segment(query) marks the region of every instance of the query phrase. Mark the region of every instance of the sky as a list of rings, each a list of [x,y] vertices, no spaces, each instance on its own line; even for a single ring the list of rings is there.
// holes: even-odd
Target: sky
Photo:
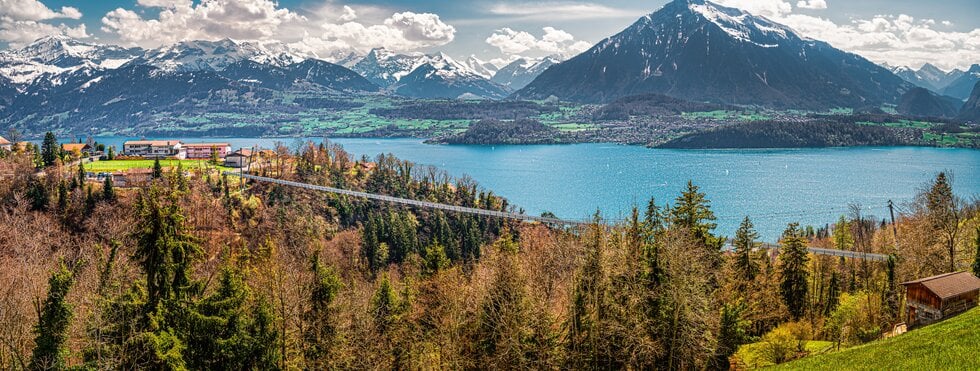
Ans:
[[[221,39],[280,41],[297,50],[329,60],[354,52],[363,53],[378,46],[399,52],[444,52],[459,59],[473,55],[500,65],[520,57],[537,57],[556,54],[568,57],[584,51],[597,42],[624,29],[639,18],[660,8],[667,0],[639,1],[615,0],[598,1],[424,0],[413,1],[367,0],[0,0],[0,46],[17,48],[43,36],[61,34],[92,42],[155,48],[184,40]],[[965,68],[980,61],[980,5],[977,0],[716,0],[719,4],[737,7],[787,25],[804,36],[826,41],[838,48],[861,55],[875,62],[918,67],[927,62],[944,69]]]

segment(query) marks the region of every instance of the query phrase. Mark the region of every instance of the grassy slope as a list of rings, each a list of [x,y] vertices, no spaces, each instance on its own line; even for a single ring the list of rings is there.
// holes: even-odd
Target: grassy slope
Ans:
[[[154,160],[113,160],[111,161],[98,161],[84,164],[86,171],[95,172],[110,172],[123,171],[131,169],[148,169],[153,168]],[[206,160],[179,160],[184,169],[188,169],[200,168],[210,166]],[[178,160],[161,160],[161,166],[165,168],[176,167]],[[221,166],[216,167],[222,171],[232,169]]]
[[[980,370],[980,308],[976,308],[968,312],[939,323],[911,331],[903,335],[851,348],[838,352],[809,357],[777,366],[778,369],[805,370],[815,370],[819,369],[834,370],[844,369],[875,370]]]

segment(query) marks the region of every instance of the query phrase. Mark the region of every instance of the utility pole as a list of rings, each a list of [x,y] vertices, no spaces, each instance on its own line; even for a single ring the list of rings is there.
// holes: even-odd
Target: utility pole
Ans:
[[[897,236],[897,227],[895,223],[894,208],[894,206],[892,200],[888,200],[887,204],[889,209],[891,220],[891,224],[893,229],[893,233],[896,245],[897,245],[898,241]]]

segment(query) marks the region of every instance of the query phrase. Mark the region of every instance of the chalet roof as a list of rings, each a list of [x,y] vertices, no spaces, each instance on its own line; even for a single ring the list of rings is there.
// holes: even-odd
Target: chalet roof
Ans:
[[[69,152],[78,151],[80,152],[85,150],[91,148],[88,144],[82,143],[64,143],[66,144],[62,144],[62,149]]]
[[[227,156],[228,157],[249,157],[252,155],[252,151],[253,150],[249,149],[242,148]]]
[[[124,142],[124,145],[141,145],[162,146],[173,146],[181,143],[180,141],[174,140],[138,140],[134,141],[128,141]]]
[[[185,143],[184,142],[183,147],[192,147],[190,148],[199,147],[209,148],[218,147],[230,147],[230,143]]]
[[[961,294],[977,290],[980,290],[980,279],[969,272],[955,272],[951,273],[947,273],[912,281],[902,283],[902,285],[921,284],[934,293],[942,299],[953,297]]]
[[[7,145],[12,143],[10,142],[6,139],[1,136],[0,137],[0,145]]]

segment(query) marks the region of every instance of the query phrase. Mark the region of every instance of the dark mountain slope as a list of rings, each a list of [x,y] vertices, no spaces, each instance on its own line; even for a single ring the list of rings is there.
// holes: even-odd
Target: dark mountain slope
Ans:
[[[899,113],[907,115],[925,117],[955,117],[959,111],[962,102],[955,98],[937,95],[925,88],[920,87],[916,87],[902,95],[896,108]]]
[[[586,52],[548,69],[526,87],[513,95],[517,99],[542,99],[552,95],[567,100],[585,102],[608,102],[620,97],[645,93],[659,93],[689,100],[782,107],[818,108],[864,106],[897,101],[898,97],[912,86],[887,70],[859,56],[836,49],[823,42],[800,38],[789,28],[735,9],[697,0],[677,0],[642,18],[622,32],[602,41]]]

